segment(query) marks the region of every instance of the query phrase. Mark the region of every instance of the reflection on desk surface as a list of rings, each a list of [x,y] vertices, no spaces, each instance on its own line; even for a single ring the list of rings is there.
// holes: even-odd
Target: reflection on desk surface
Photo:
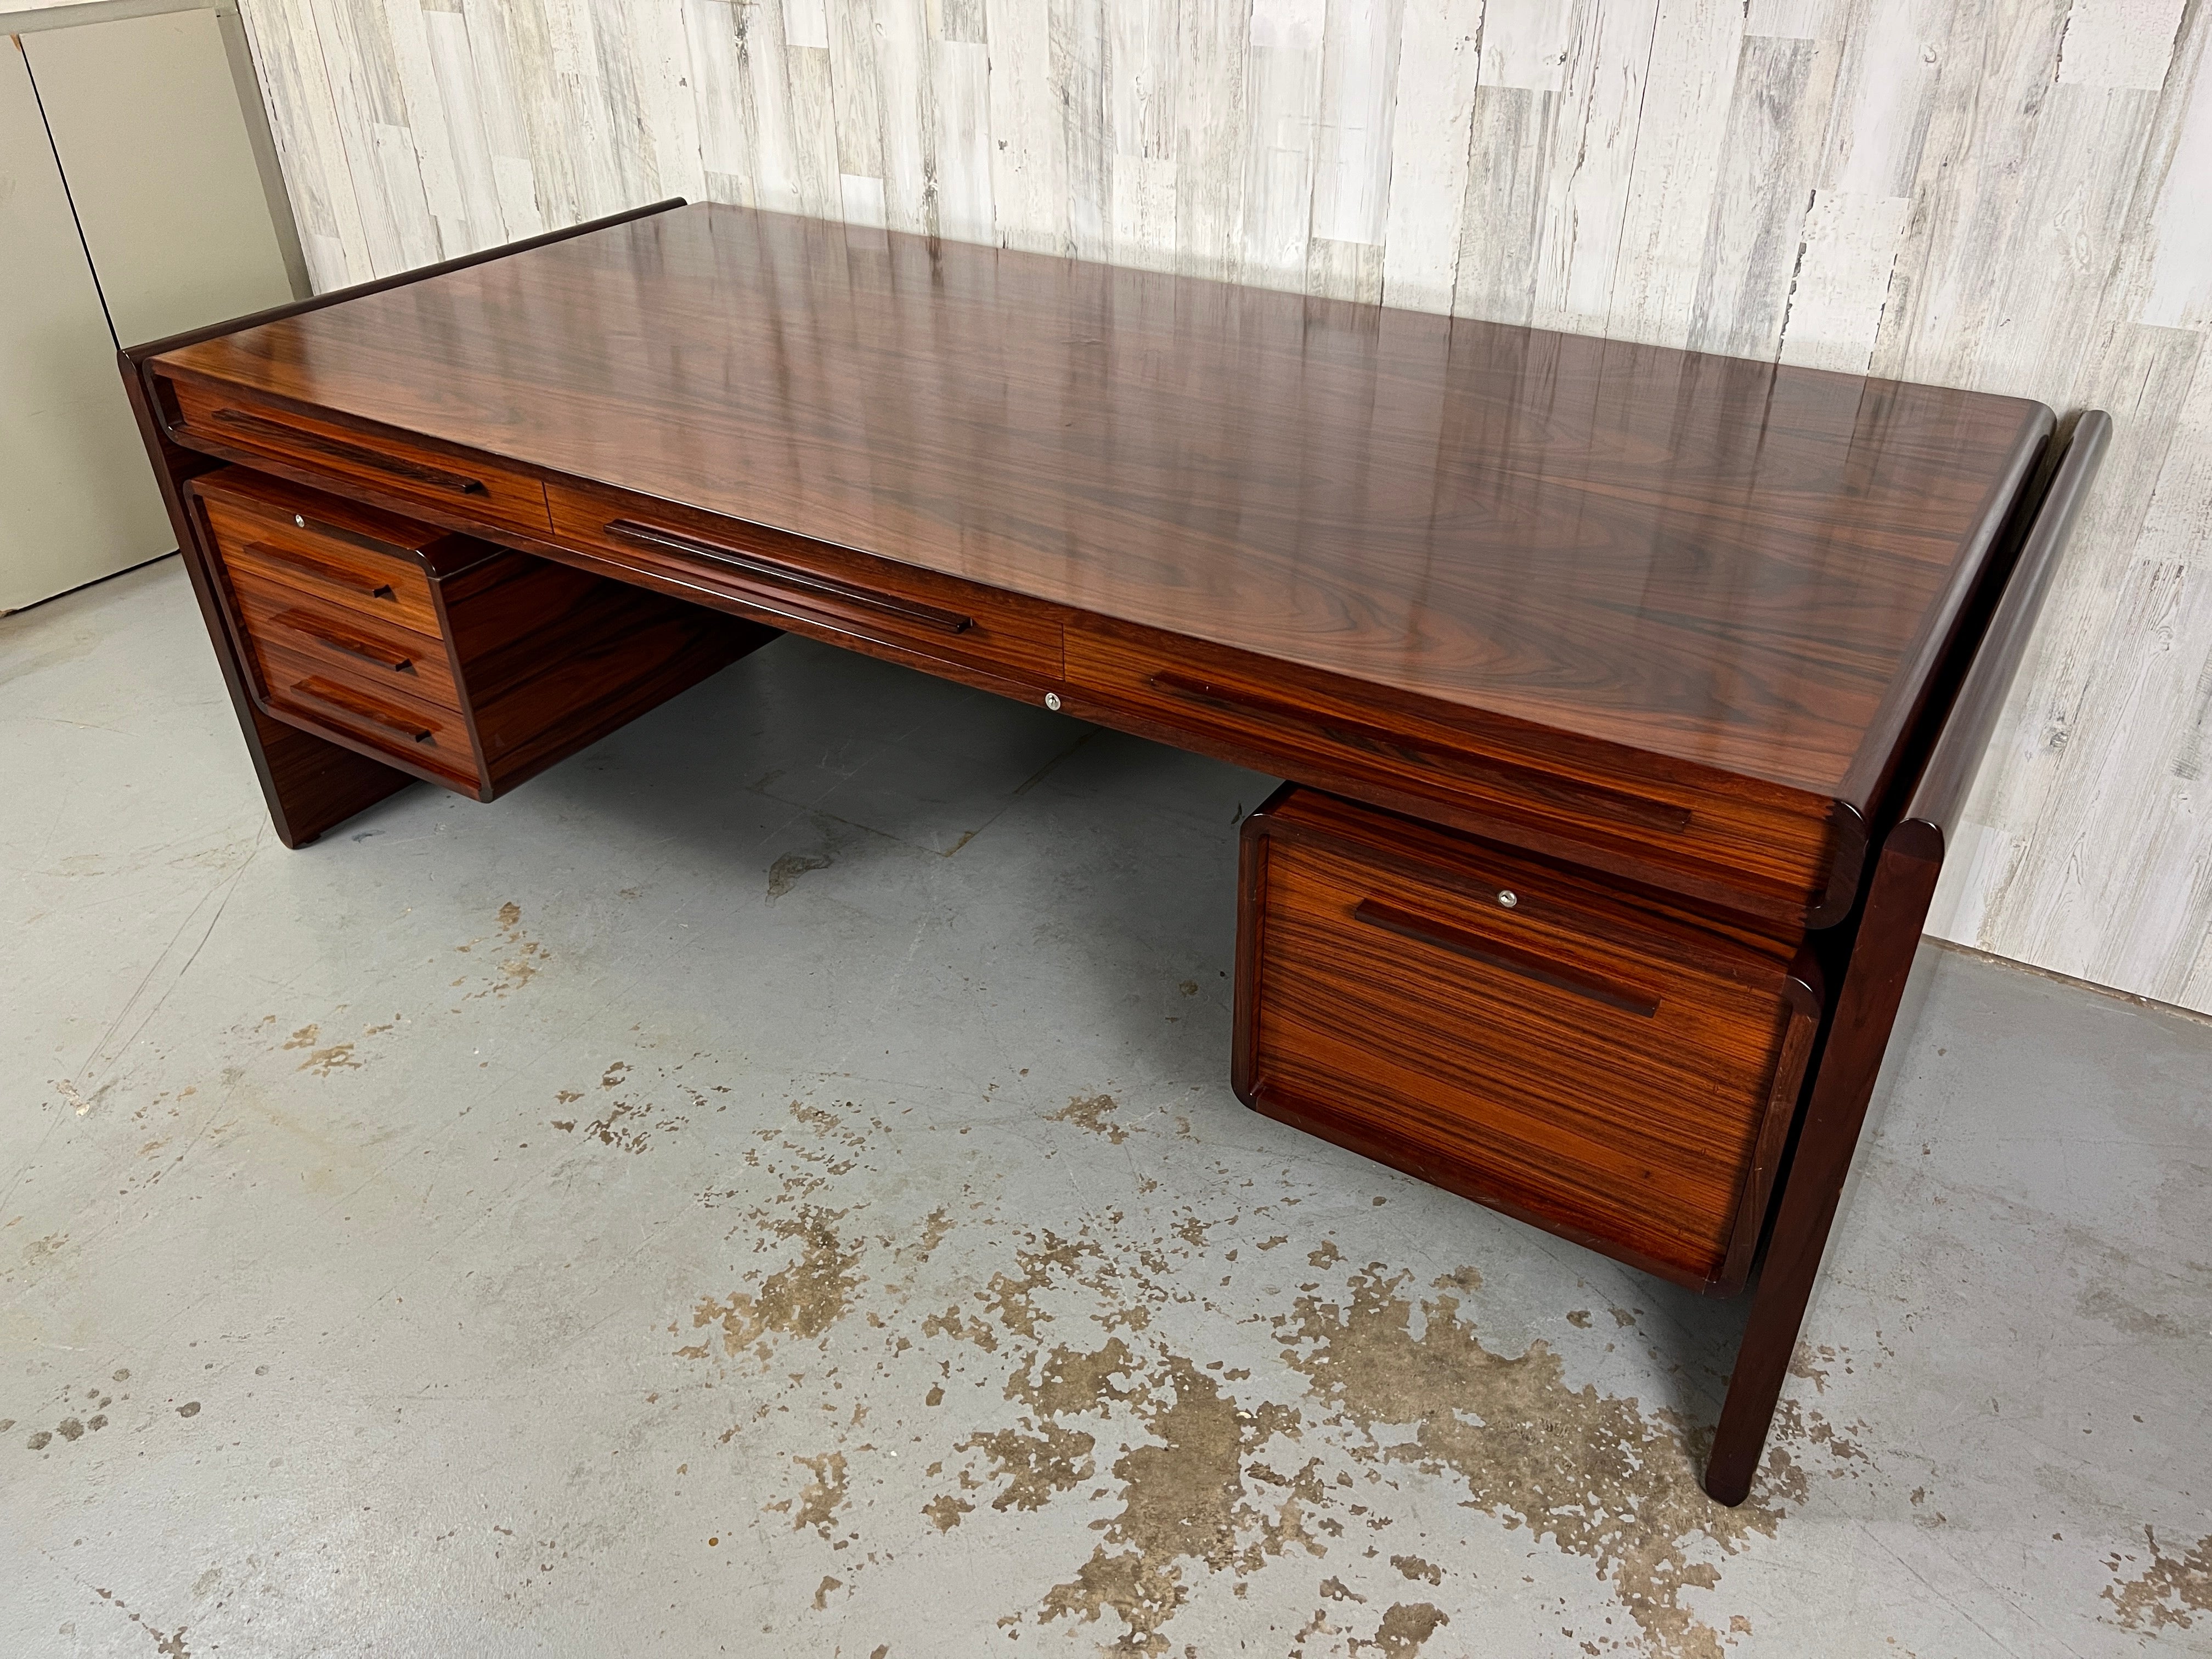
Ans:
[[[704,204],[657,215],[179,350],[166,364],[277,396],[1109,616],[1814,793],[1837,793],[1863,756],[1887,750],[1931,642],[2048,428],[2040,404],[1218,284]]]

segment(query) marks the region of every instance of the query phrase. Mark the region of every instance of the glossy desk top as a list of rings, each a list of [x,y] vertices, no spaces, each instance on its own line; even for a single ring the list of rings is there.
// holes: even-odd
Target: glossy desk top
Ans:
[[[1246,289],[714,205],[661,214],[170,352],[160,361],[184,371],[1076,607],[1868,807],[1965,586],[2050,425],[2042,404]]]

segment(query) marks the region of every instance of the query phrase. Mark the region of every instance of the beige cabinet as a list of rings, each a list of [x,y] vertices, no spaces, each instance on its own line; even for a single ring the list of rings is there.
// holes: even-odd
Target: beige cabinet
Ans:
[[[19,608],[171,551],[175,544],[117,374],[116,349],[278,304],[305,292],[294,235],[267,163],[249,77],[241,99],[237,43],[224,35],[228,17],[210,8],[73,25],[71,6],[38,12],[39,28],[0,46],[0,613]]]

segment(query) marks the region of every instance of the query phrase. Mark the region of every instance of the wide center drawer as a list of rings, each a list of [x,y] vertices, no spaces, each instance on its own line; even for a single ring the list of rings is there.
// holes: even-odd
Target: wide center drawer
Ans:
[[[596,567],[689,599],[701,599],[777,626],[1006,691],[1023,695],[1057,686],[1061,667],[1061,622],[1055,608],[1017,595],[777,531],[604,488],[555,483],[547,487],[556,538],[565,548],[589,550]]]
[[[1861,851],[1825,801],[1774,791],[1771,799],[1741,781],[1681,777],[1632,756],[1579,754],[1566,738],[1497,721],[1481,733],[1449,722],[1444,711],[1342,679],[1125,623],[1085,617],[1066,629],[1065,673],[1069,712],[1209,752],[1248,766],[1788,925],[1825,925],[1848,906]]]
[[[1684,914],[1622,902],[1575,873],[1295,788],[1247,821],[1241,937],[1237,1087],[1256,1109],[1699,1290],[1734,1289],[1747,1271],[1820,1012],[1815,969],[1785,943],[1705,928]]]

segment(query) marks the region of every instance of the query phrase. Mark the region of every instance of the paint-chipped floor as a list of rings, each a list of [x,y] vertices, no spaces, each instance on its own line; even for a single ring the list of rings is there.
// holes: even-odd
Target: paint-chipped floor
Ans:
[[[1247,1113],[1226,1087],[1235,824],[1264,779],[789,640],[490,807],[418,787],[296,854],[273,841],[180,571],[173,561],[0,623],[8,957],[0,1012],[0,1652],[10,1656],[816,1654],[859,1659],[1132,1651],[1180,1656],[1996,1656],[2212,1652],[2211,1026],[1944,950],[1926,951],[1763,1479],[1741,1510],[1710,1504],[1693,1474],[1740,1317]]]

